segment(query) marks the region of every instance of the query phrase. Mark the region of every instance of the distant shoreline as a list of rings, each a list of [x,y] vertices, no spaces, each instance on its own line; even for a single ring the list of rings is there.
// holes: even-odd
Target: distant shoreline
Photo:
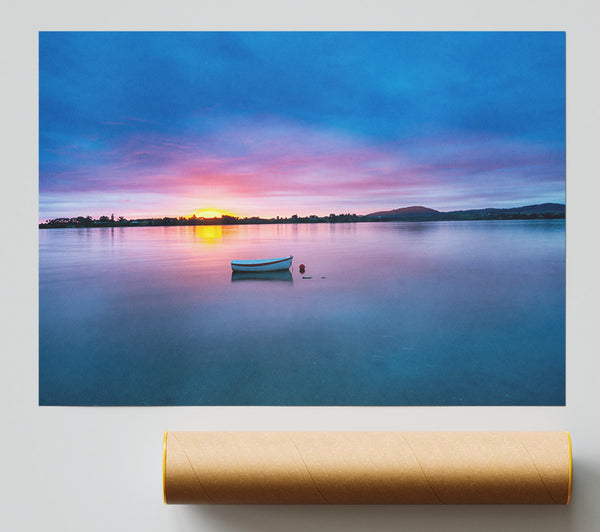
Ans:
[[[521,208],[505,209],[488,209],[447,212],[441,212],[423,208],[409,208],[367,215],[344,214],[319,217],[315,215],[304,217],[293,216],[289,218],[239,218],[231,216],[224,216],[217,218],[206,218],[186,217],[174,218],[169,217],[159,218],[150,218],[129,220],[122,218],[118,219],[103,217],[97,220],[90,217],[64,218],[57,218],[38,225],[39,229],[68,228],[119,227],[176,226],[259,225],[277,224],[356,223],[436,221],[475,221],[498,220],[556,220],[565,219],[565,206],[558,204],[549,204],[554,208],[545,210],[539,206],[529,206]]]

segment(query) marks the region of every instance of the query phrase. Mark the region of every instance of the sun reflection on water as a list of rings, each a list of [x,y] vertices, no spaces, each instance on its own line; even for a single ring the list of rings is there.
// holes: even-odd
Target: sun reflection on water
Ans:
[[[195,238],[199,240],[205,244],[217,244],[222,242],[223,236],[222,226],[218,225],[209,225],[205,226],[194,226],[194,234]]]

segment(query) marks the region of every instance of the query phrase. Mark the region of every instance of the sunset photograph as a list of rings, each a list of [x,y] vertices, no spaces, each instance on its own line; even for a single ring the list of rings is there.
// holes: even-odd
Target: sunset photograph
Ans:
[[[165,405],[544,406],[565,404],[566,69],[564,32],[39,32],[39,405]]]

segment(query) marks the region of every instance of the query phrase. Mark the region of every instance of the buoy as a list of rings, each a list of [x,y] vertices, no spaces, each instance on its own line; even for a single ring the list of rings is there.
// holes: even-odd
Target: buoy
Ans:
[[[299,272],[302,273],[306,272],[305,271],[305,266],[304,264],[300,264],[299,268]]]

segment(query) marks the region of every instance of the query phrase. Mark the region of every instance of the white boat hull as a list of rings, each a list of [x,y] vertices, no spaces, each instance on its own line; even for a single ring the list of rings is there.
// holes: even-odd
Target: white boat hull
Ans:
[[[292,263],[293,256],[286,257],[260,260],[235,260],[231,261],[231,266],[233,271],[244,272],[265,272],[283,270],[289,269]]]

